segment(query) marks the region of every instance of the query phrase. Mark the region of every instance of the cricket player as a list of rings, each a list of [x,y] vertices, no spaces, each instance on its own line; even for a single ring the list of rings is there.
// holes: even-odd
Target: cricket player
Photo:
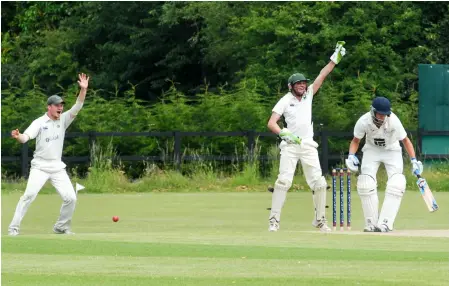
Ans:
[[[280,161],[279,174],[274,186],[271,211],[269,218],[269,231],[278,231],[280,226],[281,211],[285,202],[287,193],[291,186],[298,161],[301,161],[302,166],[308,186],[312,189],[315,214],[312,225],[324,232],[331,231],[326,222],[325,213],[327,184],[325,178],[323,177],[317,150],[318,145],[313,139],[312,102],[314,96],[321,86],[326,77],[340,61],[345,54],[345,49],[343,46],[345,42],[342,41],[337,43],[335,50],[332,56],[330,57],[331,61],[323,68],[318,76],[312,84],[308,86],[308,79],[302,74],[298,73],[292,74],[288,80],[289,92],[279,100],[273,109],[271,117],[268,122],[268,128],[274,133],[279,135],[282,140],[280,144]],[[281,129],[277,123],[281,117],[284,116],[287,126],[286,128]]]
[[[12,137],[22,144],[32,139],[36,139],[36,148],[31,164],[31,168],[25,193],[21,196],[17,205],[14,216],[10,225],[8,234],[12,236],[18,236],[21,222],[31,204],[47,180],[49,179],[60,195],[63,201],[59,217],[52,230],[58,234],[74,234],[71,230],[71,222],[77,200],[75,192],[67,173],[65,169],[66,165],[61,161],[64,139],[66,130],[73,121],[82,107],[84,102],[88,86],[89,78],[84,74],[80,74],[78,83],[81,89],[75,105],[68,111],[63,113],[64,106],[64,102],[62,98],[56,95],[50,96],[47,101],[47,112],[42,116],[33,121],[29,127],[21,134],[18,129],[11,131]]]
[[[363,159],[361,167],[361,172],[357,180],[357,189],[362,205],[365,222],[364,232],[388,232],[392,230],[406,187],[406,179],[403,173],[403,164],[402,149],[399,143],[401,140],[405,148],[411,159],[413,174],[421,174],[423,170],[423,164],[419,161],[417,161],[414,148],[400,120],[391,110],[391,105],[389,100],[384,97],[377,97],[372,101],[371,110],[360,117],[355,126],[354,131],[354,136],[349,148],[349,154],[346,164],[349,169],[354,172],[358,172],[359,161],[355,154],[357,152],[359,145],[361,139],[366,136],[366,141],[362,149],[363,153]],[[381,162],[385,166],[388,177],[383,205],[379,215],[378,213],[379,203],[377,191],[377,184],[376,175]]]

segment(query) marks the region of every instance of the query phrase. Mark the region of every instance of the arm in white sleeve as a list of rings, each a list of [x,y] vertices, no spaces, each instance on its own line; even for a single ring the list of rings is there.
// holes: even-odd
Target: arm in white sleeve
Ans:
[[[21,143],[26,143],[30,139],[28,135],[24,134],[19,134],[19,135],[16,140]]]
[[[76,105],[73,105],[71,109],[66,112],[62,114],[61,119],[64,123],[64,127],[67,128],[68,128],[71,123],[73,122],[76,117],[78,113],[81,109],[83,105],[83,102],[78,100],[77,100],[75,104]]]
[[[76,117],[76,116],[81,109],[82,109],[84,102],[81,102],[77,100],[76,102],[69,111],[69,112],[72,117]]]

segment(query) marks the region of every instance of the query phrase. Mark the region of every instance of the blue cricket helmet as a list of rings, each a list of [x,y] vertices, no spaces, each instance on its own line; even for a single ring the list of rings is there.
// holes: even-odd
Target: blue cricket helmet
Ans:
[[[387,98],[383,97],[377,97],[375,98],[374,98],[371,105],[374,112],[385,115],[390,115],[391,113],[391,106],[390,102]]]

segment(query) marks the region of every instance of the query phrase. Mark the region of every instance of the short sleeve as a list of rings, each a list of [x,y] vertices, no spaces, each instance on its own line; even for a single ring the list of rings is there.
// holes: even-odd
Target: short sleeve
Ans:
[[[311,102],[312,101],[314,94],[314,88],[313,84],[309,86],[308,86],[307,90],[307,94],[310,98]]]
[[[354,128],[354,137],[359,138],[357,139],[362,139],[365,135],[365,130],[362,117],[357,121],[357,122]]]
[[[272,112],[274,112],[281,116],[284,114],[287,104],[287,99],[288,98],[285,97],[281,98],[272,110]]]
[[[38,135],[40,131],[40,121],[37,119],[33,121],[29,127],[25,130],[23,134],[25,134],[29,137],[30,141],[31,139],[35,139]]]
[[[396,135],[396,139],[401,141],[407,137],[407,133],[404,128],[399,118],[395,117],[395,123]]]

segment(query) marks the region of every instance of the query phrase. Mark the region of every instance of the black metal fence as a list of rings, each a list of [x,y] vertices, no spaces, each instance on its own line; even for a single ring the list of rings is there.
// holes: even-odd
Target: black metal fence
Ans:
[[[94,143],[97,137],[133,137],[137,136],[154,137],[174,137],[174,154],[172,160],[179,171],[182,161],[191,161],[200,159],[205,160],[234,160],[237,156],[216,156],[212,155],[194,156],[181,156],[182,152],[182,138],[195,136],[210,137],[227,136],[225,137],[235,136],[246,137],[249,156],[241,160],[253,160],[256,138],[269,137],[276,137],[276,135],[270,132],[243,131],[239,132],[202,132],[193,132],[168,131],[164,132],[78,132],[66,133],[66,138],[71,138],[88,137],[90,147]],[[323,172],[327,174],[329,171],[329,161],[336,160],[342,159],[343,154],[329,154],[329,137],[348,138],[348,147],[353,135],[353,132],[330,131],[322,130],[315,132],[315,137],[321,139],[317,141],[321,146],[320,161]],[[28,143],[24,143],[22,147],[20,156],[2,156],[1,162],[20,162],[21,166],[21,176],[27,177],[29,167],[29,163],[32,159],[29,155],[29,150]],[[449,136],[449,131],[427,131],[420,130],[416,131],[407,131],[409,135],[416,136],[416,144],[415,149],[418,154],[422,146],[422,137],[427,135],[440,136]],[[130,156],[120,156],[120,161],[157,161],[168,160],[160,156],[144,156],[132,155]],[[90,156],[71,156],[69,157],[63,157],[62,160],[67,163],[81,163],[90,161]],[[425,155],[426,159],[443,158],[449,158],[447,154],[439,155]],[[261,160],[270,160],[270,156],[257,156]],[[2,134],[3,137],[10,137],[10,134]],[[348,154],[345,150],[344,154]]]

